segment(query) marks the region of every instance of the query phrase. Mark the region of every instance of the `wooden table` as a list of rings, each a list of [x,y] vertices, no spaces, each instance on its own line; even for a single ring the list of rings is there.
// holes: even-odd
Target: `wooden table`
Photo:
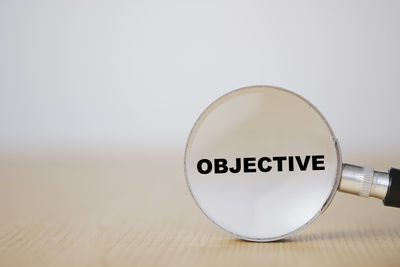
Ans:
[[[251,266],[335,266],[339,265],[358,266],[400,266],[400,210],[384,207],[379,200],[358,198],[354,196],[338,193],[328,210],[306,229],[282,241],[267,243],[256,243],[240,240],[223,231],[208,220],[195,205],[186,187],[183,171],[183,154],[166,150],[162,153],[153,151],[52,154],[37,154],[8,156],[0,158],[0,266],[8,267],[15,266]],[[379,169],[386,169],[396,162],[392,159],[378,164],[370,157],[356,163],[369,164]]]

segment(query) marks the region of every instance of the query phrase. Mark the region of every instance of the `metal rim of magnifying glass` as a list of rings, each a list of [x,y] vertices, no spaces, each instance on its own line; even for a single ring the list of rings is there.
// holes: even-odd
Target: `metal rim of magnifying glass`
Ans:
[[[258,242],[266,242],[279,240],[298,232],[305,228],[324,212],[333,199],[338,189],[341,177],[342,167],[342,157],[339,143],[331,127],[326,119],[320,111],[309,101],[300,95],[289,90],[275,86],[261,85],[255,85],[239,88],[231,91],[219,97],[206,107],[195,122],[190,132],[186,143],[184,157],[184,170],[186,183],[193,200],[205,216],[216,225],[225,231],[241,239]],[[206,115],[208,110],[224,98],[239,91],[250,89],[255,89],[253,88],[275,89],[294,95],[309,105],[321,118],[328,128],[336,151],[337,161],[336,180],[328,197],[318,212],[308,221],[300,227],[288,233],[279,236],[266,238],[251,238],[237,234],[228,230],[217,223],[205,212],[198,202],[197,198],[193,193],[189,181],[187,171],[187,164],[186,160],[188,152],[188,148],[194,132],[202,118]]]

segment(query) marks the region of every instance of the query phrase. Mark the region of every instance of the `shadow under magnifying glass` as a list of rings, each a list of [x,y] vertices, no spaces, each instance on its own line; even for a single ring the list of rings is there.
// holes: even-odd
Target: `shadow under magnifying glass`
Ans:
[[[324,232],[316,233],[302,233],[282,239],[273,241],[265,242],[256,242],[242,239],[238,238],[226,240],[229,244],[272,244],[270,245],[279,244],[289,244],[298,243],[296,244],[315,242],[315,243],[322,242],[335,242],[339,241],[344,242],[348,241],[355,242],[365,242],[369,240],[391,240],[393,235],[397,233],[395,229],[374,229],[353,229],[333,231]]]

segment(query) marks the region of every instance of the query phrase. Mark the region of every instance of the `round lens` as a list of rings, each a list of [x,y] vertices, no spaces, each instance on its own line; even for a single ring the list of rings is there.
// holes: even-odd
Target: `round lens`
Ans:
[[[190,190],[196,202],[201,209],[211,220],[224,229],[241,238],[256,241],[269,241],[279,239],[289,235],[304,227],[317,217],[329,204],[335,193],[340,179],[341,157],[337,141],[328,123],[315,107],[303,98],[287,90],[265,86],[254,86],[235,90],[223,96],[210,105],[201,115],[195,124],[188,139],[185,156],[185,172]]]

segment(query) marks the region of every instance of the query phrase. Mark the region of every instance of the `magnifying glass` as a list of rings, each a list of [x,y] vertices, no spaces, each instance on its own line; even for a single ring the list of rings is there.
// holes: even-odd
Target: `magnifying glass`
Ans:
[[[200,115],[191,132],[187,142],[185,154],[185,174],[190,191],[197,205],[210,220],[225,230],[240,238],[253,241],[271,241],[284,238],[304,228],[319,216],[329,205],[337,190],[365,197],[374,197],[382,199],[385,206],[400,207],[400,170],[392,168],[387,172],[375,171],[371,168],[342,163],[341,152],[339,143],[325,118],[312,104],[302,97],[288,90],[269,86],[253,86],[235,90],[221,97],[214,102]]]

